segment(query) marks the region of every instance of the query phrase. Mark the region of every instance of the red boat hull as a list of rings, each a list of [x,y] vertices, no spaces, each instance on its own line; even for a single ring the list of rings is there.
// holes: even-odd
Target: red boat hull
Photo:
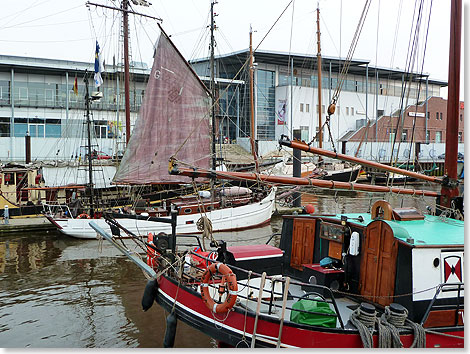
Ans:
[[[179,319],[219,341],[235,347],[243,347],[250,346],[255,322],[255,315],[251,312],[246,312],[241,309],[236,309],[228,314],[213,314],[205,305],[199,293],[191,289],[182,286],[178,288],[178,284],[165,276],[161,276],[159,280],[159,287],[156,301],[168,311],[172,311],[173,305]],[[329,328],[315,328],[286,321],[283,326],[281,341],[281,347],[322,348],[362,348],[363,345],[358,331],[353,329]],[[460,328],[454,328],[433,330],[440,333],[426,333],[426,347],[449,347],[464,348],[464,329]],[[279,321],[272,317],[260,314],[258,321],[256,337],[256,347],[275,347],[279,334]],[[401,340],[405,347],[410,347],[413,341],[413,333],[401,335]],[[378,342],[378,337],[374,334],[374,347]]]

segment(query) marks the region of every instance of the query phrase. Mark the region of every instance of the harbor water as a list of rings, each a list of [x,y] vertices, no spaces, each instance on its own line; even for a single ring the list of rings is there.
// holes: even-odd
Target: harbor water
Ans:
[[[163,347],[167,313],[155,303],[147,312],[143,312],[141,304],[142,295],[147,280],[141,270],[105,241],[74,239],[55,232],[10,235],[0,237],[0,343],[3,348],[111,348]],[[314,193],[302,194],[302,204],[313,204],[317,213],[367,212],[371,204],[369,193],[319,191]],[[216,233],[214,238],[225,240],[229,245],[265,243],[273,233],[281,232],[282,216],[274,216],[270,225],[258,229],[229,233]],[[209,348],[217,346],[213,339],[178,321],[175,348]],[[394,207],[414,206],[424,211],[428,204],[433,206],[433,199],[416,196],[412,198],[385,196]],[[416,188],[429,189],[433,188],[420,185]],[[278,242],[277,236],[270,244]]]

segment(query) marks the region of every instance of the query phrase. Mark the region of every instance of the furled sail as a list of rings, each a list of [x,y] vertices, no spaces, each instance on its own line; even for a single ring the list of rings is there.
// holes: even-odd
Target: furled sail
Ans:
[[[187,177],[169,175],[168,170],[169,158],[174,155],[180,160],[192,165],[204,168],[209,168],[210,158],[210,109],[209,95],[206,88],[165,33],[161,30],[156,49],[152,68],[140,112],[121,163],[113,179],[114,184],[147,184],[188,182]]]

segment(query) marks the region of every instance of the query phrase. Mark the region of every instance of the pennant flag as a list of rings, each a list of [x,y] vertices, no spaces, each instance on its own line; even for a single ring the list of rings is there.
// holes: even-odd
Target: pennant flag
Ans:
[[[97,40],[96,43],[95,59],[95,63],[94,67],[95,71],[94,77],[95,87],[98,87],[102,85],[103,81],[101,75],[101,73],[103,70],[101,63],[100,48]]]
[[[78,81],[76,76],[75,78],[73,88],[73,90],[76,96],[77,95],[78,97]]]

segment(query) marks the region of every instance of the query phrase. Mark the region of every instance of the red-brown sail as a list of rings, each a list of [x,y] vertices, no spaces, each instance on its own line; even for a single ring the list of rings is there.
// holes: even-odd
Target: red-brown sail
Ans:
[[[180,176],[172,176],[168,174],[168,161],[170,157],[176,154],[177,158],[202,168],[209,168],[210,156],[210,125],[208,92],[206,88],[167,36],[162,30],[156,48],[153,65],[150,75],[140,113],[121,163],[112,182],[116,184],[147,184],[187,182],[187,178]]]

